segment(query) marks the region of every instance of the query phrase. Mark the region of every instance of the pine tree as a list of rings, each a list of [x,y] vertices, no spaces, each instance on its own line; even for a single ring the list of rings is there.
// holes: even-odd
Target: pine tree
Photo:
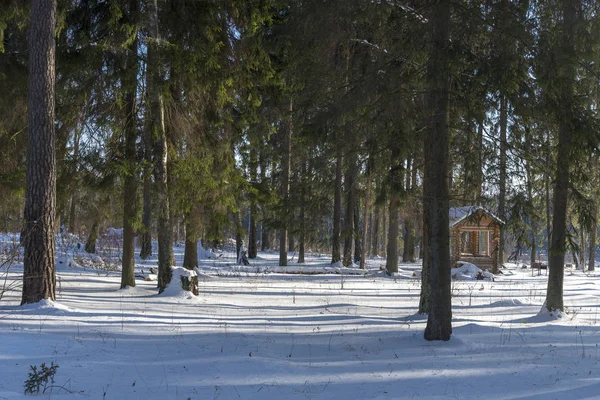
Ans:
[[[31,4],[29,42],[28,116],[28,138],[26,196],[23,233],[24,257],[23,287],[21,304],[38,302],[43,299],[55,300],[55,235],[56,185],[55,134],[54,121],[55,85],[55,36],[57,5],[56,0],[33,0]]]

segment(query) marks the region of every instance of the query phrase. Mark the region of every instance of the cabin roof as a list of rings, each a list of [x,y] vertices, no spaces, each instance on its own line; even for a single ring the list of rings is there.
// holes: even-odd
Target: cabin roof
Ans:
[[[451,228],[456,226],[466,219],[474,215],[479,211],[483,212],[483,213],[491,218],[500,225],[504,225],[504,221],[503,221],[492,213],[486,209],[480,206],[465,206],[461,207],[455,207],[449,209],[449,224]]]

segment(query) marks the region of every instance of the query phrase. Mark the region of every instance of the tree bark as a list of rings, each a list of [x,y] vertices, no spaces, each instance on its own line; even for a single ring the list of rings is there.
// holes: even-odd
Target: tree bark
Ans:
[[[96,244],[97,238],[99,235],[99,223],[96,219],[93,223],[89,233],[88,238],[84,247],[84,249],[87,253],[91,254],[95,254],[96,252]]]
[[[369,249],[368,235],[370,214],[369,205],[370,200],[371,184],[371,174],[369,169],[367,173],[365,185],[366,185],[366,192],[364,201],[363,214],[363,221],[362,244],[362,249],[359,267],[361,269],[365,269],[366,256]]]
[[[336,160],[336,171],[334,193],[333,227],[332,240],[332,259],[331,263],[334,264],[341,261],[340,236],[341,230],[342,188],[343,157],[341,148],[338,144]]]
[[[250,216],[248,238],[248,258],[253,259],[257,257],[257,221],[258,207],[255,199],[253,196],[250,201]],[[250,152],[250,159],[249,166],[250,180],[253,185],[257,184],[257,168],[258,168],[257,151],[253,146]]]
[[[306,159],[302,161],[301,168],[301,174],[300,181],[301,179],[300,205],[300,209],[299,222],[300,226],[299,233],[299,242],[298,263],[305,263],[305,259],[306,223],[306,217],[305,213],[306,205],[306,196],[308,180],[306,178],[307,173],[308,169],[307,165],[308,161]]]
[[[450,283],[449,226],[449,191],[448,184],[449,148],[449,134],[448,119],[450,78],[449,53],[450,0],[440,0],[434,7],[430,22],[432,29],[433,46],[427,69],[427,76],[430,87],[428,106],[431,117],[431,126],[425,136],[424,155],[432,161],[425,166],[431,168],[425,175],[427,180],[423,183],[429,187],[427,206],[424,211],[429,214],[429,225],[426,232],[430,254],[431,306],[424,334],[425,340],[449,340],[452,333],[452,317]]]
[[[588,267],[588,271],[595,271],[595,252],[596,248],[597,230],[597,218],[596,220],[597,213],[597,209],[598,208],[594,207],[594,216],[592,224],[592,228],[589,235],[589,254]]]
[[[354,226],[354,215],[356,200],[356,188],[357,166],[356,152],[352,151],[351,155],[347,158],[349,163],[344,184],[346,188],[347,200],[344,220],[343,237],[343,241],[344,245],[343,250],[343,264],[346,268],[353,264],[353,251],[355,227]]]
[[[500,149],[499,172],[499,189],[498,212],[498,216],[504,221],[506,218],[506,211],[505,207],[506,199],[506,186],[507,164],[507,107],[507,99],[505,95],[501,93],[500,100]],[[498,264],[502,265],[504,262],[505,240],[505,231],[504,226],[500,226],[500,236],[498,252],[499,252],[499,260]],[[497,274],[498,272],[498,267],[495,263],[492,269],[492,273]]]
[[[163,291],[171,281],[173,260],[172,233],[170,218],[170,210],[168,184],[168,143],[165,125],[163,97],[161,93],[161,84],[163,79],[160,53],[157,0],[148,0],[146,5],[148,14],[149,43],[148,45],[147,84],[150,107],[150,114],[149,127],[153,141],[154,175],[157,216],[158,266],[158,284],[159,294]]]
[[[379,256],[380,241],[379,240],[379,234],[380,206],[376,202],[374,209],[373,221],[372,234],[371,232],[372,240],[372,251],[371,256],[375,257]]]
[[[55,36],[57,0],[31,0],[29,41],[28,107],[27,111],[28,123],[27,163],[24,220],[24,262],[22,295],[21,304],[34,303],[44,299],[55,300],[55,239],[56,193],[55,118],[54,110],[55,102]]]
[[[282,157],[282,172],[281,193],[284,209],[282,217],[282,227],[279,233],[280,246],[279,265],[282,266],[287,266],[288,243],[289,207],[290,176],[291,172],[291,142],[293,131],[293,121],[292,117],[293,107],[293,103],[290,98],[289,105],[288,125],[283,137],[284,139],[282,145],[283,152]]]
[[[386,272],[390,275],[398,272],[398,248],[399,226],[400,196],[403,189],[403,181],[404,177],[403,172],[403,161],[400,156],[399,149],[394,148],[392,152],[392,161],[394,164],[389,172],[390,184],[389,217],[389,221],[386,264]]]
[[[135,286],[134,268],[135,264],[135,233],[134,226],[137,215],[138,201],[137,189],[138,183],[136,152],[137,133],[136,124],[137,107],[136,109],[138,64],[137,58],[138,42],[136,38],[128,48],[124,74],[124,85],[127,91],[125,98],[125,124],[124,128],[125,136],[125,161],[126,165],[123,186],[123,249],[121,283],[121,288]],[[128,13],[131,24],[136,24],[139,7],[139,0],[130,0]]]
[[[68,221],[69,226],[68,231],[73,234],[77,234],[79,230],[77,224],[77,205],[79,197],[76,189],[74,188],[71,198],[69,210],[69,214]],[[73,161],[74,165],[73,172],[73,177],[76,177],[78,175],[79,153],[79,146],[81,134],[80,130],[76,129],[74,134],[73,141],[74,142],[73,149]]]
[[[574,60],[574,32],[575,18],[578,1],[574,0],[563,0],[563,33],[561,47],[558,51],[560,63],[558,66],[561,77],[565,80],[561,86],[561,92],[557,100],[559,126],[558,149],[553,202],[552,237],[549,253],[547,295],[545,305],[549,311],[564,311],[563,294],[564,268],[564,261],[566,250],[567,209],[570,172],[572,132],[575,118],[572,114],[573,96],[573,81],[575,74],[572,64]]]

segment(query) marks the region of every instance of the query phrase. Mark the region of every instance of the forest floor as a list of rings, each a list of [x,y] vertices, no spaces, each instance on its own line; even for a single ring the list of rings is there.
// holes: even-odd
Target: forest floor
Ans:
[[[545,296],[547,276],[511,263],[494,281],[470,280],[452,281],[454,335],[449,342],[428,343],[422,338],[426,319],[416,314],[420,294],[419,264],[402,264],[400,273],[390,278],[380,271],[384,259],[369,259],[367,273],[358,275],[326,269],[330,256],[311,255],[305,264],[324,274],[285,274],[276,272],[278,253],[262,253],[245,268],[235,266],[232,252],[201,261],[200,295],[196,297],[178,291],[157,295],[156,282],[139,279],[135,288],[119,290],[119,272],[95,259],[71,252],[60,253],[57,274],[57,302],[19,307],[22,266],[18,261],[2,266],[0,287],[10,288],[0,300],[0,399],[24,399],[24,385],[32,366],[58,364],[54,383],[49,382],[41,398],[70,399],[278,399],[471,399],[575,399],[600,397],[598,306],[600,302],[600,275],[566,270],[564,289],[568,313],[557,319],[540,312]],[[156,257],[136,264],[140,276],[156,265]],[[176,259],[181,266],[183,247],[175,247]],[[290,269],[297,269],[293,258]]]

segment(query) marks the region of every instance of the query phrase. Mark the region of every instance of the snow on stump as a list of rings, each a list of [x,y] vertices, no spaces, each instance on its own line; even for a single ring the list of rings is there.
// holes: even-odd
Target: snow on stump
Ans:
[[[168,292],[168,295],[174,295],[179,294],[182,292],[188,292],[194,295],[198,295],[198,276],[194,270],[189,270],[185,268],[181,267],[172,267],[172,277],[171,281],[163,293]]]

